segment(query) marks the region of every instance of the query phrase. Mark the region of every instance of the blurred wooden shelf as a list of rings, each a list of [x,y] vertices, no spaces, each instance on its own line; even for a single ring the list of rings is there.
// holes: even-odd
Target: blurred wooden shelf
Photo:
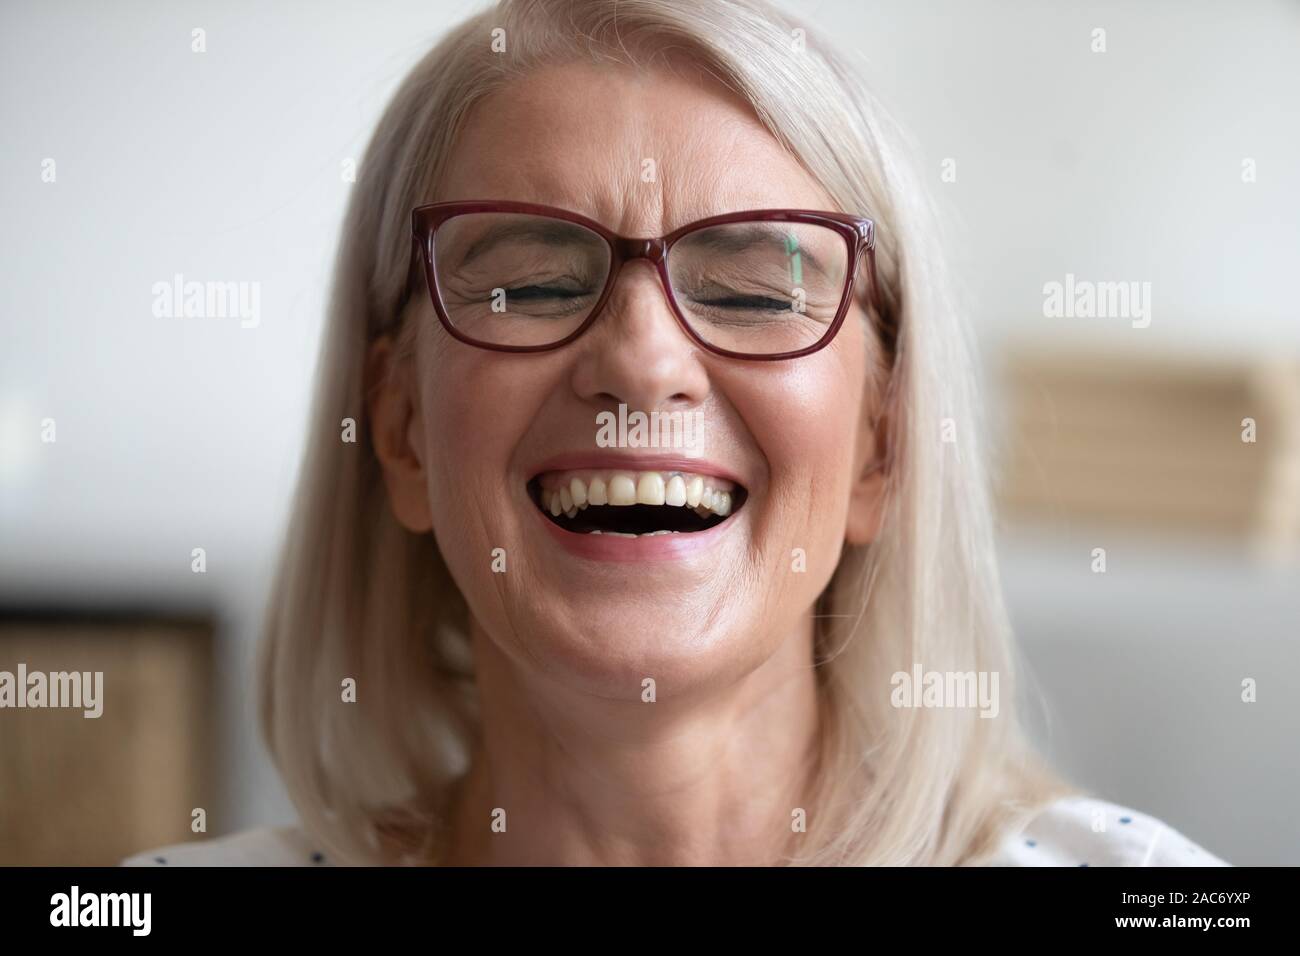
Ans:
[[[1004,515],[1012,522],[1060,521],[1090,527],[1117,527],[1155,532],[1225,535],[1243,540],[1248,547],[1273,556],[1294,557],[1300,553],[1300,357],[1253,362],[1236,359],[1154,359],[1089,351],[1054,352],[1013,351],[1002,374],[1008,425],[999,494]],[[1255,442],[1243,441],[1243,419],[1255,420]]]
[[[0,709],[0,865],[115,865],[126,856],[154,846],[197,839],[189,828],[193,808],[211,809],[212,693],[212,626],[205,621],[6,613],[0,608],[0,670],[16,674],[18,662],[25,662],[28,672],[103,671],[102,716],[88,719],[80,709]]]

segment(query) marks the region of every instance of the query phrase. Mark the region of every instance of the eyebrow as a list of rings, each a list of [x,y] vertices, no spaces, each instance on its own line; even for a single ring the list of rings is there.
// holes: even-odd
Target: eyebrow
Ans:
[[[721,252],[734,252],[743,251],[753,246],[768,243],[779,236],[785,239],[786,251],[796,262],[800,269],[804,265],[825,274],[825,268],[819,257],[807,247],[800,245],[792,249],[789,245],[789,238],[798,235],[793,232],[778,232],[781,223],[775,222],[759,223],[733,224],[724,229],[708,228],[689,234],[682,239],[682,243],[711,249]]]
[[[577,232],[572,224],[538,218],[525,221],[501,222],[487,227],[473,240],[460,258],[457,267],[463,267],[505,240],[530,239],[538,240],[544,244],[558,246],[572,244]]]
[[[801,273],[804,266],[826,275],[825,267],[819,256],[806,246],[788,247],[789,238],[798,234],[780,230],[780,223],[772,222],[758,223],[735,223],[726,229],[704,229],[684,236],[681,243],[722,252],[737,252],[770,242],[777,237],[787,240],[787,253],[794,261],[794,267]],[[532,239],[546,245],[561,246],[572,244],[582,230],[570,223],[537,217],[523,221],[501,222],[484,228],[461,255],[456,267],[461,269],[505,240]]]

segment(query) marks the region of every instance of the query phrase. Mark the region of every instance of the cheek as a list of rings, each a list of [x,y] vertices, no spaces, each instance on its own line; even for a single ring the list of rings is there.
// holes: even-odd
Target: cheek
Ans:
[[[775,566],[788,568],[802,556],[793,549],[801,549],[808,575],[801,580],[819,588],[834,570],[843,543],[863,399],[865,362],[853,360],[856,350],[838,353],[829,348],[783,370],[779,381],[765,382],[744,414],[769,465],[768,503],[757,518],[761,523],[757,540]]]
[[[423,406],[426,410],[425,432],[436,466],[431,470],[453,477],[467,468],[473,468],[488,456],[468,456],[464,453],[478,442],[488,445],[503,437],[499,414],[509,412],[484,397],[496,394],[499,387],[498,377],[489,364],[462,360],[442,362],[428,372],[423,389]]]
[[[451,576],[477,618],[499,634],[509,630],[510,619],[503,609],[519,603],[519,595],[510,592],[529,585],[511,560],[514,543],[520,538],[517,522],[522,512],[514,495],[523,500],[523,489],[512,486],[510,467],[513,454],[543,399],[544,387],[494,355],[465,347],[421,358],[422,435],[433,536]],[[497,573],[503,559],[514,574]]]
[[[457,545],[481,545],[485,542],[466,540],[489,529],[491,521],[506,510],[500,507],[502,495],[507,494],[507,468],[512,450],[527,427],[528,408],[536,406],[528,394],[525,382],[507,376],[503,365],[486,352],[481,356],[467,349],[444,354],[422,363],[422,373],[423,445],[426,453],[428,487],[435,531],[448,553]]]

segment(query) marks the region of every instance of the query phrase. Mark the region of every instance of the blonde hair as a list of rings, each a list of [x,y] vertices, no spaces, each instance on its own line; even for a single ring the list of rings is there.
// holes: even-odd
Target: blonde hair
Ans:
[[[452,29],[412,70],[386,108],[365,154],[343,226],[308,451],[269,612],[259,672],[262,731],[305,829],[342,862],[430,862],[437,858],[451,792],[466,767],[479,725],[466,606],[431,535],[412,535],[394,520],[364,424],[365,355],[376,336],[398,333],[410,252],[409,211],[431,198],[466,111],[486,94],[542,65],[577,60],[652,66],[656,56],[683,53],[751,103],[757,117],[845,210],[864,212],[877,221],[881,338],[893,365],[887,396],[890,450],[885,518],[871,546],[848,547],[817,606],[816,661],[825,721],[816,795],[811,794],[798,864],[967,864],[987,858],[1006,828],[1067,789],[1026,746],[1015,714],[1012,646],[997,573],[965,326],[948,295],[932,210],[904,159],[901,137],[849,66],[818,37],[763,0],[506,0]],[[914,662],[929,671],[997,673],[1003,702],[996,719],[982,719],[974,709],[891,707],[891,674],[912,671]],[[340,441],[342,420],[362,422],[360,443]],[[355,678],[357,703],[340,707],[340,681]],[[489,48],[496,28],[504,30],[505,54]],[[942,420],[951,419],[951,434],[939,438]]]

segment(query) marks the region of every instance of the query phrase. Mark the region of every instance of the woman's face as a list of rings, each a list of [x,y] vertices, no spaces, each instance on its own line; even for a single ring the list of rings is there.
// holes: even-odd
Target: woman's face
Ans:
[[[455,341],[440,326],[426,295],[416,296],[405,319],[420,324],[415,354],[404,370],[371,401],[374,436],[395,513],[411,531],[431,531],[482,633],[513,661],[577,689],[607,697],[637,699],[648,677],[662,696],[734,681],[767,660],[793,634],[807,635],[812,605],[835,569],[843,543],[870,540],[878,523],[881,476],[869,467],[879,453],[866,372],[879,353],[858,300],[831,345],[804,358],[771,362],[725,359],[698,348],[675,320],[653,265],[641,259],[628,262],[601,317],[580,339],[552,352],[514,354],[487,351]],[[522,200],[573,210],[627,236],[654,237],[709,215],[768,207],[834,209],[830,199],[737,99],[713,83],[574,63],[537,72],[478,103],[459,139],[437,198]],[[688,493],[731,488],[731,513],[707,531],[639,537],[578,534],[557,527],[547,508],[552,490],[601,477],[612,497],[615,474],[655,491],[657,472],[671,498],[679,471]],[[627,411],[702,413],[703,439],[687,449],[601,448],[597,415]],[[382,364],[392,355],[383,343],[371,355]]]

